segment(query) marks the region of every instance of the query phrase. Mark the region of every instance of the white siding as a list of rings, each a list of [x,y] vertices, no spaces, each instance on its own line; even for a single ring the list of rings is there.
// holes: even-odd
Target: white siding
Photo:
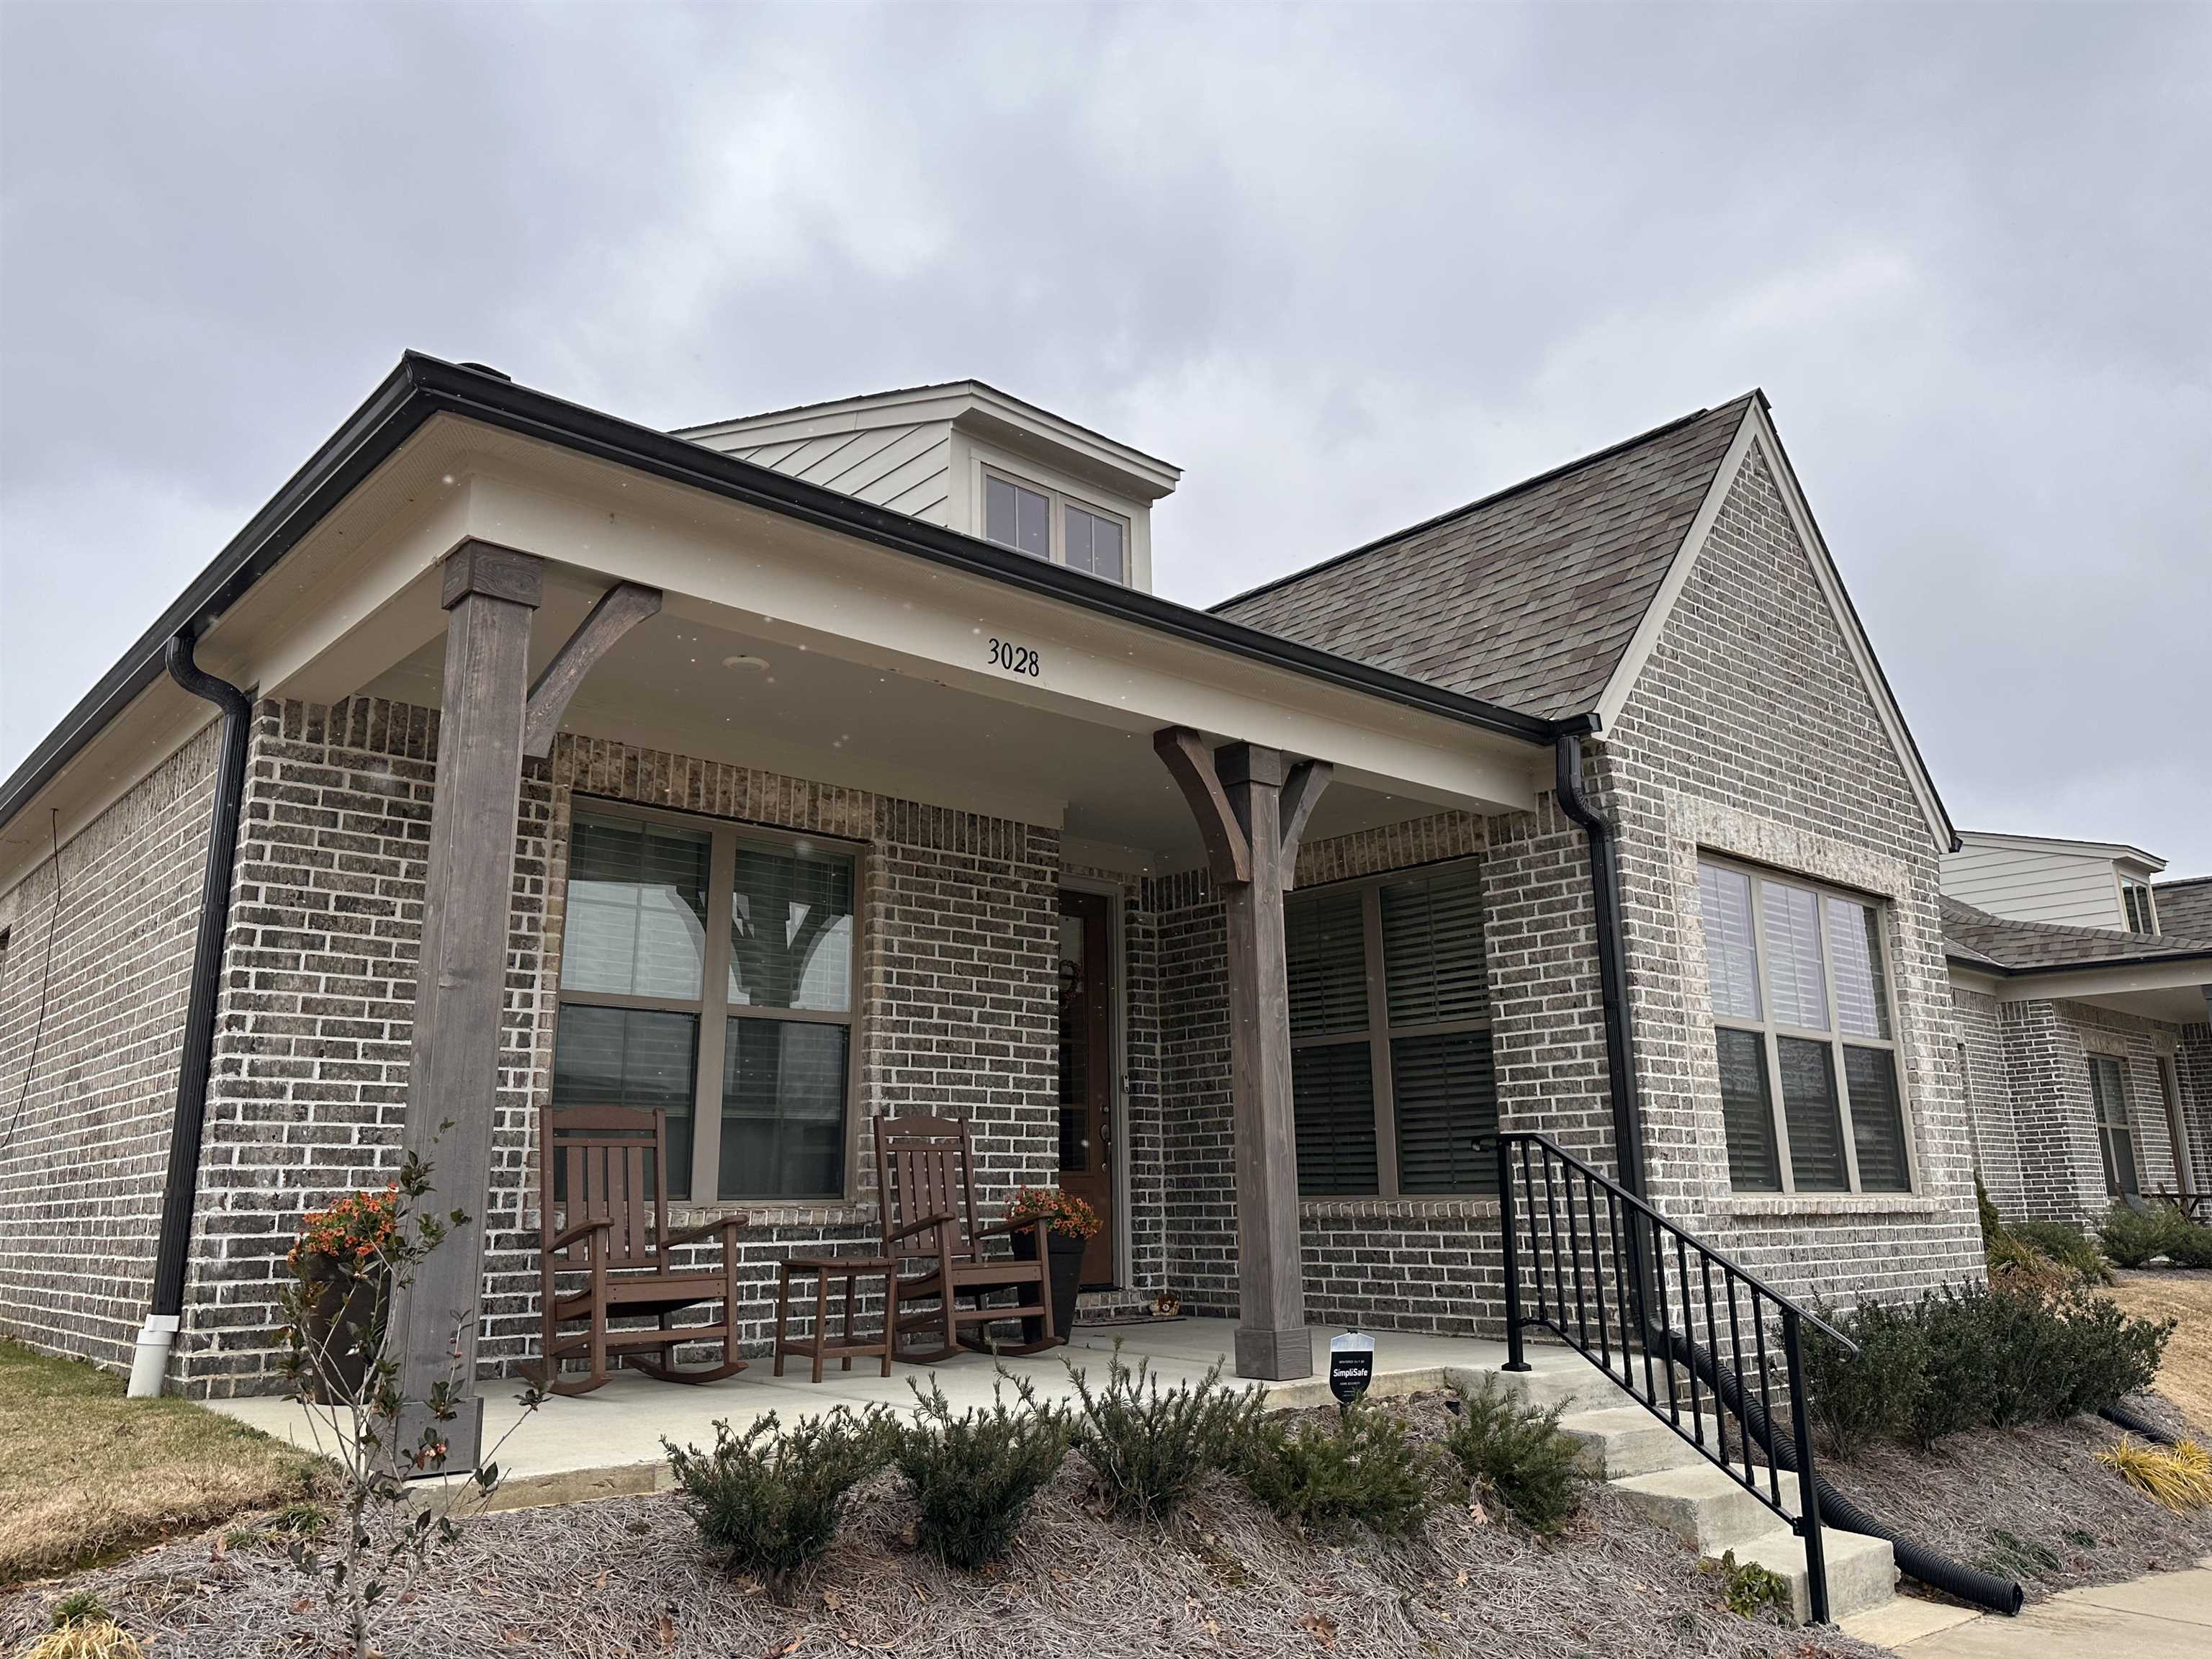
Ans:
[[[932,421],[855,429],[850,425],[811,434],[794,434],[787,428],[773,433],[769,441],[759,441],[762,434],[747,432],[702,439],[709,447],[770,468],[939,525],[949,526],[951,422]]]
[[[2000,916],[2025,921],[2118,929],[2125,927],[2112,858],[2062,848],[2044,849],[1967,839],[1960,851],[1944,856],[1942,870],[1942,891],[1957,899]]]

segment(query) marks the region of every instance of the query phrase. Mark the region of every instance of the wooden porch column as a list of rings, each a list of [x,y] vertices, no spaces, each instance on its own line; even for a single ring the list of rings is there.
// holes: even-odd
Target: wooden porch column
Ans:
[[[446,558],[442,596],[449,623],[403,1146],[432,1165],[433,1192],[424,1199],[426,1214],[462,1210],[471,1221],[432,1252],[396,1308],[404,1398],[419,1402],[458,1368],[459,1419],[449,1426],[447,1472],[474,1469],[481,1451],[481,1402],[475,1392],[475,1357],[500,1050],[532,621],[541,596],[542,561],[533,556],[470,541]],[[399,1426],[402,1452],[412,1450],[422,1419],[411,1410]]]
[[[1208,849],[1210,874],[1225,904],[1240,1311],[1234,1355],[1238,1376],[1273,1380],[1306,1376],[1312,1372],[1310,1338],[1304,1324],[1283,896],[1292,884],[1298,840],[1332,769],[1325,763],[1304,762],[1287,770],[1278,750],[1240,742],[1209,754],[1197,732],[1172,727],[1156,735],[1154,744],[1190,801]]]

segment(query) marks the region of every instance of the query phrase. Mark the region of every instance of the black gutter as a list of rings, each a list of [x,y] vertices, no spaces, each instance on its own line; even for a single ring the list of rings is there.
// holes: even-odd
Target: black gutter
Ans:
[[[423,424],[440,413],[454,415],[846,535],[1109,617],[1522,741],[1550,744],[1560,723],[1424,684],[986,543],[518,385],[496,374],[410,353],[0,787],[1,829],[123,708],[160,676],[167,641],[183,629],[200,635]]]
[[[168,674],[182,689],[216,705],[222,713],[221,743],[186,1012],[155,1265],[151,1313],[158,1316],[180,1314],[194,1203],[235,853],[238,842],[252,704],[241,690],[201,670],[193,660],[191,632],[186,628],[171,638],[165,654]]]
[[[1558,799],[1565,815],[1585,831],[1589,850],[1612,1109],[1620,1184],[1634,1196],[1645,1197],[1643,1125],[1635,1076],[1633,1046],[1626,1000],[1626,962],[1620,923],[1621,892],[1617,833],[1613,824],[1583,794],[1581,736],[1597,731],[1595,714],[1565,721],[1554,741]]]

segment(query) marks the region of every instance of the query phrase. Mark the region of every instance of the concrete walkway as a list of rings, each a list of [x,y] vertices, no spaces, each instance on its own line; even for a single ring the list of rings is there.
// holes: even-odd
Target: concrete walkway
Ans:
[[[711,1444],[717,1418],[740,1430],[772,1410],[786,1423],[840,1405],[914,1407],[910,1378],[927,1389],[933,1377],[956,1413],[990,1402],[998,1363],[1051,1399],[1073,1395],[1065,1360],[1100,1375],[1118,1338],[1127,1364],[1145,1359],[1164,1387],[1196,1380],[1232,1350],[1235,1321],[1193,1318],[1097,1328],[1079,1326],[1069,1346],[1042,1355],[1000,1361],[971,1352],[934,1365],[896,1364],[891,1378],[882,1377],[877,1359],[856,1360],[850,1373],[830,1367],[819,1385],[809,1382],[810,1361],[794,1356],[779,1379],[764,1357],[735,1377],[702,1386],[671,1385],[625,1371],[591,1395],[552,1399],[526,1419],[515,1403],[520,1383],[504,1379],[483,1384],[486,1446],[508,1437],[495,1455],[506,1477],[498,1507],[517,1507],[652,1491],[668,1486],[662,1437],[681,1443]],[[1506,1358],[1502,1342],[1379,1332],[1374,1395],[1401,1394],[1445,1387],[1444,1371],[1494,1369]],[[275,1437],[313,1449],[315,1442],[307,1410],[283,1398],[258,1397],[208,1401],[207,1406]],[[1342,1327],[1314,1328],[1315,1376],[1296,1382],[1267,1384],[1271,1402],[1288,1407],[1327,1404],[1328,1342]],[[1589,1372],[1588,1363],[1560,1349],[1531,1354],[1537,1364]]]
[[[2010,1619],[1902,1599],[1880,1613],[1844,1623],[1847,1633],[1892,1650],[1906,1659],[2204,1659],[2212,1654],[2212,1557],[2191,1570],[2147,1576],[2130,1582],[2064,1591],[2029,1605],[2019,1618]]]

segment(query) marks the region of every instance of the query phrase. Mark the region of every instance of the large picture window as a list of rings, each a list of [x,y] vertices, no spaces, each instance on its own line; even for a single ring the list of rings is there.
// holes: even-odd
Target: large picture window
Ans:
[[[831,1199],[845,1193],[856,939],[854,856],[842,847],[665,815],[639,816],[589,810],[573,817],[553,1089],[555,1107],[610,1103],[667,1112],[670,1195],[690,1200]]]
[[[1711,860],[1699,862],[1698,884],[1731,1181],[1736,1190],[1753,1192],[1903,1192],[1911,1188],[1881,907],[1862,897]]]
[[[1297,1146],[1302,1195],[1382,1197],[1494,1192],[1497,1119],[1480,885],[1472,866],[1344,884],[1287,896],[1285,908]]]

